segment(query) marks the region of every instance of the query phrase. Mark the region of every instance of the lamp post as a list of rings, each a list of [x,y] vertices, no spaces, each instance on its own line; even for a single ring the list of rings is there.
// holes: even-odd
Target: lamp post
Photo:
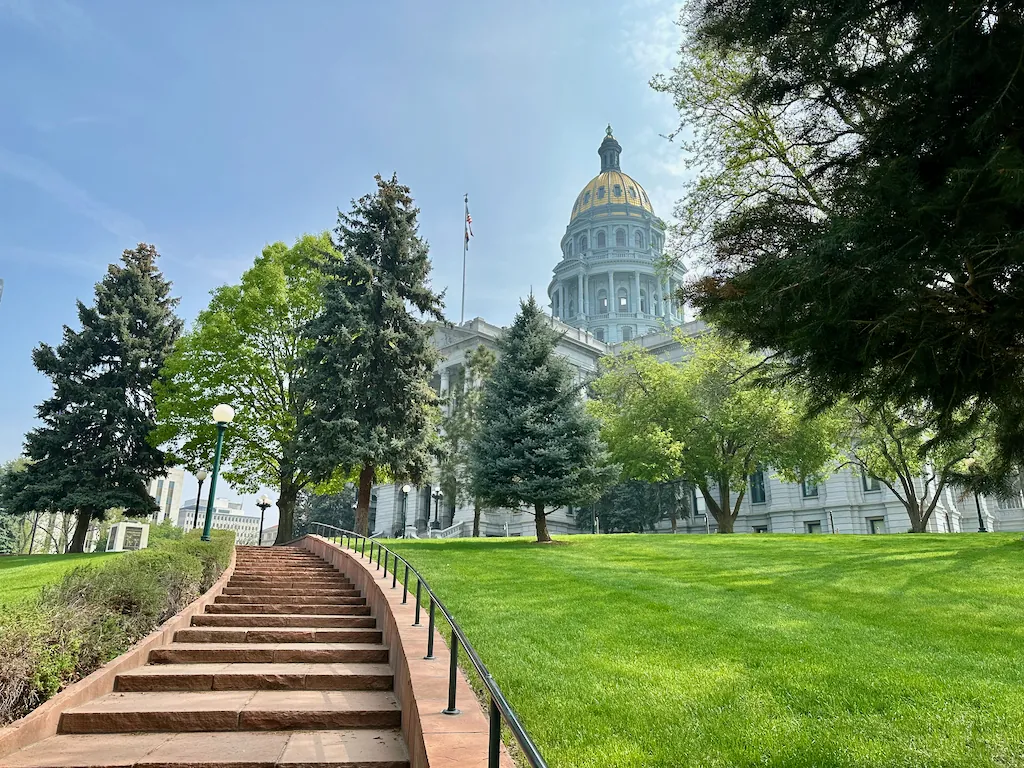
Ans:
[[[401,524],[402,535],[404,538],[407,522],[407,506],[408,496],[411,490],[411,486],[408,484],[402,485],[402,501]]]
[[[203,483],[208,475],[207,471],[204,469],[200,469],[195,475],[198,481],[198,486],[196,503],[194,513],[192,530],[198,527],[198,518],[201,496],[201,491]]]
[[[201,537],[203,541],[210,541],[210,534],[214,508],[216,487],[220,466],[223,443],[224,432],[233,419],[235,410],[228,404],[220,404],[213,409],[212,416],[217,428],[217,439],[206,513],[203,533]]]
[[[438,518],[439,512],[439,504],[444,495],[441,489],[439,488],[432,493],[432,496],[435,501],[435,517],[431,527],[435,529],[440,529],[440,523]]]
[[[262,495],[258,501],[257,504],[261,511],[259,535],[257,546],[262,546],[262,539],[265,510],[271,506],[271,500],[265,495]]]

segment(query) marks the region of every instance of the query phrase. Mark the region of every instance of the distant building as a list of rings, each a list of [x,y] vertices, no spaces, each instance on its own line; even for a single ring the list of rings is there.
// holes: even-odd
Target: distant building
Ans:
[[[269,546],[273,545],[276,539],[278,531],[278,524],[264,529],[262,539],[260,543],[263,546]]]
[[[151,480],[148,489],[159,509],[152,517],[152,522],[159,523],[170,517],[173,521],[174,510],[180,509],[184,483],[184,470],[180,467],[173,467],[168,469],[165,476],[158,477]]]
[[[236,535],[236,545],[255,545],[259,536],[260,517],[244,514],[242,502],[235,502],[222,498],[215,498],[211,528],[219,530],[233,530]],[[179,508],[177,526],[187,531],[194,527],[202,529],[205,523],[207,499],[199,499],[199,510],[196,516],[196,499],[192,498],[185,501]],[[196,525],[192,526],[195,519]]]

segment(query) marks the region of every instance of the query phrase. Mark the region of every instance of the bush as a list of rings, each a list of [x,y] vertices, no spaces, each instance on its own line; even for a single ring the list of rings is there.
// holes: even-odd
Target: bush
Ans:
[[[85,676],[124,651],[209,589],[229,562],[235,535],[225,531],[213,531],[212,542],[202,542],[197,531],[176,539],[159,537],[150,549],[126,553],[97,566],[79,567],[67,573],[59,583],[45,589],[34,602],[12,609],[6,606],[0,618],[0,683],[0,726],[22,716],[69,684]]]

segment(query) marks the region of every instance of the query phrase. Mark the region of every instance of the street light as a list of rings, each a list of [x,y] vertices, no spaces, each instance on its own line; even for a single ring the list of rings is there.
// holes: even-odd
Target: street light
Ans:
[[[411,486],[408,484],[404,484],[401,489],[402,493],[402,508],[401,521],[402,535],[404,538],[407,522],[407,506],[408,496],[411,490]]]
[[[201,491],[203,483],[208,475],[207,471],[204,469],[200,469],[195,475],[198,481],[198,488],[192,529],[194,530],[198,525],[198,516],[201,497]]]
[[[261,517],[258,542],[256,546],[262,546],[262,538],[265,510],[271,506],[271,501],[266,495],[262,495],[256,504],[261,510]]]
[[[228,404],[219,404],[213,409],[212,416],[217,428],[217,439],[210,488],[208,494],[208,501],[203,533],[201,537],[203,541],[210,541],[210,537],[215,499],[216,487],[220,466],[223,443],[224,432],[234,417],[234,409]]]
[[[438,518],[439,512],[439,504],[444,495],[441,489],[439,488],[432,493],[432,496],[435,501],[435,517],[431,527],[435,529],[440,529],[440,523]]]

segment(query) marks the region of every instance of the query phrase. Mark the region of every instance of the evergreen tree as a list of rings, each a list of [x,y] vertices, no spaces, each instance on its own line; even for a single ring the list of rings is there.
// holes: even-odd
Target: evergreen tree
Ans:
[[[474,491],[488,506],[519,508],[532,506],[538,542],[550,542],[545,517],[552,508],[585,505],[595,501],[614,476],[616,468],[607,466],[605,452],[598,436],[599,423],[584,410],[580,389],[567,362],[553,354],[560,336],[550,325],[531,295],[500,342],[500,358],[484,390],[479,416],[480,426],[472,443],[470,458]]]
[[[448,409],[441,423],[442,444],[439,465],[440,485],[447,499],[454,503],[472,503],[474,508],[473,537],[479,537],[482,502],[472,485],[470,466],[470,446],[480,424],[480,408],[484,384],[491,375],[496,359],[492,351],[481,345],[466,355],[462,376],[453,382],[448,395]]]
[[[315,480],[324,481],[335,475],[339,467],[347,472],[358,472],[357,532],[367,534],[371,487],[381,474],[417,480],[429,466],[429,450],[437,415],[437,397],[429,383],[438,358],[426,318],[442,321],[442,297],[429,286],[430,264],[427,245],[418,235],[417,214],[409,189],[399,183],[394,175],[389,181],[377,176],[377,191],[356,201],[350,214],[340,214],[333,249],[322,254],[317,263],[323,274],[323,312],[306,327],[310,343],[304,387],[310,407],[302,422],[299,461]]]
[[[119,507],[138,517],[158,510],[146,487],[149,480],[165,471],[165,456],[147,440],[156,423],[152,386],[182,327],[172,310],[178,301],[170,297],[170,285],[157,268],[158,253],[152,245],[141,244],[122,253],[121,264],[111,264],[104,279],[96,285],[94,307],[78,302],[79,331],[65,326],[62,343],[55,348],[43,343],[33,353],[34,366],[52,380],[54,395],[36,408],[43,424],[26,435],[25,452],[30,461],[22,475],[15,508],[21,511],[44,508],[78,515],[70,552],[82,552],[90,521],[103,518],[108,509]]]

